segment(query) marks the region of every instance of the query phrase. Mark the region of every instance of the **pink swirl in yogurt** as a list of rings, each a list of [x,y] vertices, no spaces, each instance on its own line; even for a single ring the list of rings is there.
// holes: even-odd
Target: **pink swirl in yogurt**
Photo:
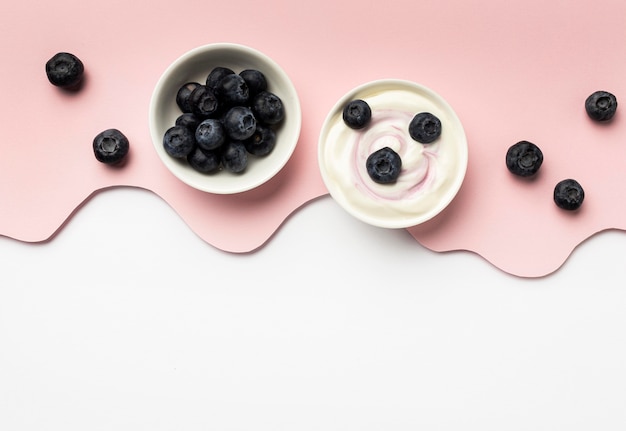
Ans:
[[[367,128],[357,131],[350,136],[349,143],[352,149],[352,166],[354,187],[373,198],[392,200],[398,200],[409,199],[420,193],[434,182],[437,174],[436,167],[438,148],[436,142],[432,144],[422,144],[412,139],[408,131],[408,125],[415,113],[388,109],[381,109],[373,112],[372,119]],[[393,184],[380,185],[372,181],[365,167],[367,156],[384,147],[389,147],[399,154],[402,160],[402,169],[397,182]]]

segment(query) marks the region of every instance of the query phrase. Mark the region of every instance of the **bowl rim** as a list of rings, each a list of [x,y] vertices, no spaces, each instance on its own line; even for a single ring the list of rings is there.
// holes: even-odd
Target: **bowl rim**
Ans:
[[[466,177],[469,161],[469,148],[466,134],[462,122],[450,104],[440,95],[430,88],[411,80],[394,78],[383,78],[362,83],[343,94],[333,105],[324,118],[318,140],[318,163],[323,181],[334,200],[350,214],[361,221],[376,227],[395,229],[408,228],[417,226],[430,220],[440,214],[457,196]],[[326,145],[326,137],[333,124],[332,120],[343,108],[346,103],[366,91],[375,87],[390,87],[407,88],[425,94],[431,100],[435,101],[443,107],[455,122],[460,135],[460,146],[463,150],[460,156],[459,169],[455,176],[455,180],[450,187],[444,198],[439,201],[437,206],[425,214],[411,218],[390,218],[378,217],[367,211],[359,210],[340,194],[338,192],[340,188],[329,176],[326,169],[324,152]]]
[[[171,173],[182,182],[193,188],[207,193],[228,195],[246,192],[256,188],[266,183],[280,172],[290,160],[300,139],[302,124],[302,110],[298,92],[290,77],[278,63],[266,54],[247,45],[229,42],[216,42],[197,46],[183,53],[167,66],[158,79],[152,91],[148,111],[148,117],[150,138],[160,160]],[[289,116],[293,139],[289,143],[289,148],[284,151],[281,159],[271,164],[272,168],[254,181],[245,182],[243,186],[241,182],[235,182],[239,186],[225,187],[215,187],[210,180],[210,175],[206,175],[207,180],[205,183],[203,174],[194,175],[203,181],[193,180],[184,174],[184,170],[177,169],[176,164],[181,162],[168,156],[162,148],[162,142],[163,136],[158,129],[155,119],[160,108],[159,96],[164,90],[174,75],[183,65],[197,57],[219,51],[224,52],[235,52],[255,59],[270,66],[273,72],[278,76],[285,93],[290,95]]]

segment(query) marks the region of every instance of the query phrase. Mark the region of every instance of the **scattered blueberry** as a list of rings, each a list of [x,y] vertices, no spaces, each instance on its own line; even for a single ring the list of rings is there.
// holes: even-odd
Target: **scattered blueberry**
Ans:
[[[587,98],[585,102],[585,108],[589,117],[596,121],[607,121],[614,117],[618,104],[616,97],[611,93],[604,91],[596,91]]]
[[[252,136],[245,140],[244,143],[246,149],[250,154],[261,157],[267,155],[274,149],[276,142],[276,133],[271,127],[257,123],[256,129]]]
[[[219,81],[215,87],[214,92],[220,99],[225,106],[230,106],[247,105],[249,98],[249,90],[245,80],[240,75],[234,74],[228,74]]]
[[[260,71],[256,69],[245,69],[238,74],[245,80],[248,87],[249,91],[251,97],[263,91],[267,90],[267,81],[265,75]]]
[[[369,105],[365,100],[357,99],[349,102],[344,108],[342,116],[343,116],[343,120],[347,126],[353,129],[362,129],[370,122],[372,113]]]
[[[221,159],[223,167],[227,170],[234,173],[241,173],[246,169],[248,162],[248,154],[242,141],[229,141],[226,145],[222,153]]]
[[[216,86],[221,79],[227,75],[236,73],[230,68],[221,66],[217,66],[211,70],[207,77],[206,82],[206,86],[211,89],[214,90]]]
[[[199,148],[195,148],[187,157],[187,160],[190,166],[195,170],[201,173],[212,173],[219,170],[221,162],[221,157],[219,152],[215,151],[204,151]]]
[[[256,131],[256,119],[253,113],[249,108],[242,106],[235,106],[228,111],[223,118],[223,123],[226,133],[231,139],[241,141],[249,138]]]
[[[195,142],[194,133],[186,127],[182,126],[173,126],[166,131],[164,135],[163,144],[166,153],[175,158],[180,158],[178,159],[186,158],[192,151],[195,147]]]
[[[559,208],[570,211],[577,210],[582,205],[584,198],[584,191],[581,185],[575,179],[566,179],[561,181],[555,186],[554,193],[554,201]]]
[[[442,130],[442,125],[440,120],[434,114],[427,112],[422,112],[414,116],[409,125],[409,133],[412,138],[418,142],[425,144],[431,143],[440,137]]]
[[[176,95],[176,102],[178,106],[182,112],[187,113],[192,112],[190,101],[189,101],[191,93],[198,87],[202,84],[195,82],[188,82],[179,88]]]
[[[222,146],[226,139],[226,135],[222,123],[216,119],[206,119],[199,124],[195,130],[195,139],[199,148],[206,151],[210,151],[215,150]]]
[[[508,170],[515,175],[523,177],[530,177],[537,173],[543,162],[543,152],[534,144],[527,141],[520,141],[509,148],[506,154],[505,160]]]
[[[366,161],[366,168],[371,179],[377,183],[386,184],[395,183],[400,174],[402,163],[401,156],[389,147],[385,147],[376,151],[369,156]]]
[[[197,128],[201,121],[195,114],[188,112],[181,114],[175,121],[175,125],[181,125],[186,127],[195,132],[196,128]]]
[[[214,92],[204,85],[200,85],[192,91],[189,97],[189,102],[192,112],[197,116],[203,118],[214,116],[219,112],[220,104]]]
[[[65,52],[59,52],[47,61],[45,67],[47,77],[50,83],[55,86],[70,90],[78,89],[83,79],[84,73],[84,66],[81,60],[73,54]]]
[[[125,158],[129,151],[129,141],[125,135],[120,131],[116,129],[107,129],[96,135],[93,141],[93,148],[94,154],[97,160],[105,164],[114,165],[121,163]]]
[[[264,124],[273,125],[280,123],[283,119],[285,115],[284,107],[281,98],[274,93],[267,91],[262,91],[254,97],[252,104],[252,109],[257,119]]]

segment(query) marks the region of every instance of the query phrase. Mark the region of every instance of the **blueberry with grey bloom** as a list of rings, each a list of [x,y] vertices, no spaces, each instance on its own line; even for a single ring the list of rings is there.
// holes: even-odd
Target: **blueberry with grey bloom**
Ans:
[[[127,155],[129,151],[129,140],[122,132],[117,129],[107,129],[96,135],[93,141],[93,149],[96,159],[101,162],[106,164],[113,165],[121,163]]]
[[[230,68],[221,66],[217,66],[212,69],[209,73],[206,79],[206,86],[211,89],[214,90],[216,86],[221,79],[227,75],[236,73]]]
[[[257,123],[257,127],[253,135],[244,141],[245,148],[250,154],[261,157],[269,154],[274,148],[276,144],[276,133],[271,127]]]
[[[214,92],[204,85],[200,85],[192,91],[189,97],[189,103],[192,111],[197,117],[206,118],[214,116],[218,114],[220,108],[220,104],[218,99]]]
[[[579,209],[583,202],[585,195],[584,191],[580,183],[573,179],[566,179],[561,181],[555,186],[553,198],[556,205],[560,208],[565,210],[572,211]]]
[[[365,101],[361,99],[356,99],[349,102],[344,108],[342,114],[343,120],[347,126],[353,129],[362,129],[370,122],[372,113],[369,104]]]
[[[195,148],[192,152],[188,154],[187,159],[188,162],[191,167],[198,172],[207,174],[218,171],[221,163],[221,154],[217,151],[204,151],[199,148]]]
[[[257,122],[253,113],[249,108],[242,106],[235,106],[228,111],[223,118],[222,121],[225,130],[228,137],[234,140],[242,141],[252,136],[256,129]]]
[[[257,119],[264,124],[275,125],[279,123],[284,119],[285,113],[283,102],[279,96],[266,90],[259,93],[253,98],[252,105],[252,109]]]
[[[65,52],[59,52],[47,61],[45,67],[47,78],[52,85],[62,88],[70,90],[78,89],[84,77],[84,65],[80,59],[73,54]]]
[[[216,119],[206,119],[199,124],[195,130],[195,139],[197,144],[202,150],[209,151],[215,150],[222,146],[226,139],[226,135],[222,123]]]
[[[529,177],[535,175],[540,168],[543,162],[543,154],[537,145],[527,141],[520,141],[510,147],[507,151],[505,158],[506,165],[509,171],[515,175],[523,177]]]
[[[220,100],[223,105],[230,106],[247,105],[249,100],[249,90],[245,80],[240,75],[234,74],[228,74],[219,81],[215,87],[214,92]]]
[[[248,154],[242,141],[229,141],[225,146],[221,154],[221,159],[223,167],[227,170],[234,173],[242,173],[246,169],[248,162]]]
[[[191,130],[184,126],[173,126],[165,132],[163,140],[163,146],[167,154],[168,154],[172,157],[182,159],[186,158],[196,146],[194,134]]]
[[[417,114],[416,114],[409,124],[409,128],[408,128],[410,136],[416,141],[424,144],[428,144],[433,142],[440,137],[442,130],[442,124],[438,117],[429,112],[422,112]]]
[[[181,114],[175,121],[175,125],[181,125],[186,127],[195,132],[196,129],[200,123],[201,119],[198,119],[196,115],[190,112],[186,112]]]
[[[401,156],[388,146],[376,151],[369,156],[366,161],[366,170],[373,181],[380,184],[391,184],[396,182],[400,174],[402,166]]]
[[[596,91],[587,98],[585,102],[585,108],[589,117],[596,121],[609,121],[615,115],[618,105],[616,97],[612,93],[605,91]]]
[[[187,113],[192,112],[190,101],[190,96],[193,91],[202,84],[195,82],[188,82],[179,88],[177,92],[175,100],[178,106],[182,112]]]
[[[239,73],[246,83],[248,87],[251,98],[252,97],[261,92],[267,90],[267,81],[265,75],[260,71],[256,69],[245,69]]]

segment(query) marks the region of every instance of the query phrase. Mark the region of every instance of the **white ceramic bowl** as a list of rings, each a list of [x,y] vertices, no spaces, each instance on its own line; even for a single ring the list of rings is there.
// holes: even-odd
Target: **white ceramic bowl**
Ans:
[[[159,157],[174,176],[190,186],[203,191],[218,194],[233,194],[250,190],[266,182],[278,173],[289,160],[297,144],[301,128],[301,107],[295,87],[283,69],[265,54],[246,46],[229,43],[217,43],[198,47],[187,52],[172,63],[161,76],[153,92],[149,109],[149,124],[152,141]],[[249,157],[249,164],[244,172],[236,174],[224,170],[211,174],[204,174],[194,170],[186,161],[173,158],[166,153],[163,146],[163,137],[168,128],[173,126],[177,117],[182,113],[176,103],[176,95],[180,87],[188,82],[204,83],[209,72],[216,66],[228,67],[238,73],[242,70],[251,68],[260,70],[266,77],[269,90],[280,97],[285,108],[285,117],[277,131],[277,140],[275,148],[269,155],[262,157]]]
[[[468,145],[462,124],[456,114],[445,100],[433,91],[416,83],[403,80],[387,79],[367,83],[348,92],[335,104],[326,117],[319,136],[318,159],[323,180],[333,198],[348,212],[360,220],[372,225],[385,228],[406,228],[420,224],[436,216],[453,200],[460,188],[465,176],[468,160]],[[402,170],[396,184],[378,184],[369,177],[364,162],[370,154],[385,146],[392,148],[402,157]],[[408,127],[411,119],[419,112],[430,112],[439,118],[442,124],[442,135],[432,144],[421,144],[410,137]],[[365,129],[353,130],[345,125],[342,116],[345,105],[353,99],[364,99],[372,109],[372,121]]]

